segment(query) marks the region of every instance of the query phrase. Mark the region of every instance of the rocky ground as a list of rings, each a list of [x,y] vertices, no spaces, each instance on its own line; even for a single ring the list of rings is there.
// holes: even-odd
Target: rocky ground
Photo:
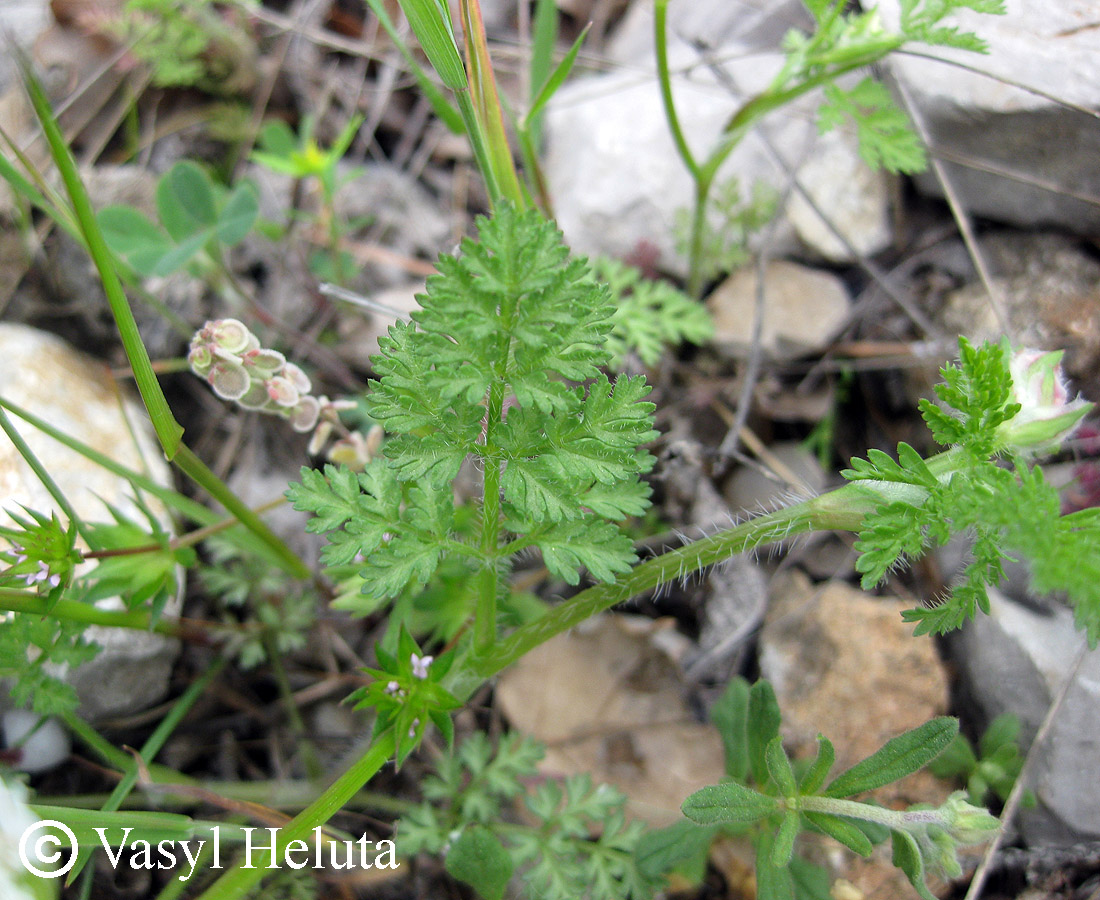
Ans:
[[[668,353],[645,373],[656,387],[659,529],[694,534],[801,493],[834,485],[848,457],[903,440],[927,446],[915,408],[961,335],[1067,350],[1067,367],[1084,396],[1100,401],[1100,113],[1100,14],[1088,0],[1010,3],[1006,18],[962,17],[991,43],[990,55],[946,62],[900,54],[882,70],[933,151],[930,171],[911,180],[866,169],[850,134],[818,135],[813,96],[772,117],[728,159],[723,177],[768,185],[783,201],[775,222],[749,243],[766,261],[714,278],[706,299],[717,333],[707,346]],[[952,547],[872,596],[858,590],[851,539],[827,536],[717,567],[705,577],[550,643],[506,674],[459,722],[460,731],[509,725],[551,744],[546,773],[588,772],[627,791],[631,813],[664,825],[688,793],[722,776],[722,746],[702,714],[727,679],[738,672],[770,678],[784,710],[789,747],[810,749],[818,730],[828,733],[848,763],[935,714],[957,714],[972,737],[1002,711],[1019,715],[1025,748],[1043,730],[1027,767],[1038,805],[1015,816],[983,897],[1085,899],[1100,893],[1100,655],[1086,653],[1065,606],[1027,595],[1018,576],[992,597],[992,612],[947,641],[914,640],[898,614],[947,585],[962,563]],[[184,156],[258,182],[262,217],[292,223],[283,242],[251,234],[229,257],[248,302],[232,310],[209,284],[180,273],[144,285],[164,306],[134,305],[153,360],[183,357],[190,331],[209,317],[233,314],[301,363],[328,396],[354,395],[371,375],[367,358],[394,317],[336,302],[320,292],[307,258],[319,235],[305,219],[319,198],[246,160],[262,112],[296,123],[309,113],[324,147],[356,112],[366,118],[349,151],[335,210],[351,227],[342,239],[357,268],[348,288],[400,313],[409,310],[436,254],[451,249],[487,201],[466,146],[435,120],[400,57],[359,0],[270,1],[231,21],[245,40],[210,62],[220,81],[186,88],[161,88],[106,25],[122,0],[7,0],[0,21],[46,80],[98,207],[124,202],[152,211],[156,177]],[[576,252],[616,256],[679,284],[687,270],[674,236],[692,187],[668,135],[653,74],[652,5],[638,0],[561,0],[564,48],[589,20],[595,22],[574,76],[553,100],[545,121],[544,169],[557,220]],[[81,249],[0,189],[0,394],[109,453],[131,432],[116,400],[125,362],[103,294]],[[807,20],[800,1],[672,0],[674,86],[687,133],[703,145],[718,131],[739,98],[760,89],[783,33]],[[278,707],[276,674],[262,666],[227,669],[166,746],[160,761],[211,780],[258,780],[303,775],[298,733]],[[107,651],[75,680],[86,716],[117,744],[139,745],[184,686],[211,663],[206,643],[102,634]],[[174,371],[163,381],[198,453],[253,506],[275,500],[309,457],[304,436],[219,401],[190,373]],[[367,738],[363,720],[341,704],[380,631],[379,617],[353,620],[323,608],[306,646],[287,655],[287,678],[324,768],[336,770]],[[436,863],[420,860],[382,884],[325,883],[320,897],[459,896]],[[526,21],[509,1],[482,2],[505,90],[519,90]],[[105,790],[104,776],[80,744],[35,767],[34,786],[56,796]],[[845,898],[910,896],[887,860],[856,863],[821,851]],[[1096,503],[1098,431],[1091,425],[1051,470],[1066,486],[1067,508]],[[90,503],[121,502],[128,487],[44,440],[50,470]],[[45,167],[10,54],[0,59],[0,127]],[[701,897],[753,897],[741,851],[715,851]],[[0,442],[2,498],[42,509],[50,501],[10,447]],[[268,521],[312,562],[319,549],[300,515],[283,506]],[[938,802],[957,786],[922,774],[881,802]],[[179,599],[184,616],[211,620],[228,615],[198,578]],[[418,761],[376,788],[410,797],[427,761]],[[97,896],[153,897],[152,885],[138,879]],[[163,480],[152,443],[133,451]],[[26,725],[10,712],[3,725],[9,745]],[[375,810],[361,819],[385,834],[387,819]],[[962,896],[966,885],[941,885],[941,896]],[[882,0],[882,16],[896,15],[897,0]]]

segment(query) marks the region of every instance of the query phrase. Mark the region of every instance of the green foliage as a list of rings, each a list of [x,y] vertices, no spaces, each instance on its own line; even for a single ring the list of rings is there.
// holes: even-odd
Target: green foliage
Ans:
[[[944,383],[935,389],[943,407],[923,400],[920,409],[935,439],[950,449],[926,463],[909,445],[899,444],[897,463],[882,451],[870,451],[866,460],[854,459],[844,476],[879,499],[879,506],[865,519],[856,547],[861,554],[857,563],[865,589],[879,583],[894,565],[920,556],[928,545],[943,545],[955,535],[969,535],[971,542],[970,562],[946,596],[927,606],[906,612],[906,619],[917,623],[916,633],[942,633],[959,627],[979,610],[988,612],[987,586],[1001,583],[1004,560],[1014,553],[1028,558],[1032,590],[1038,593],[1063,592],[1074,606],[1078,623],[1094,647],[1100,635],[1100,515],[1093,508],[1061,517],[1057,490],[1047,483],[1039,466],[1029,467],[1023,455],[1029,448],[1006,444],[1006,437],[1020,432],[1014,425],[1021,415],[1020,395],[1015,391],[1005,347],[988,344],[976,348],[960,338],[960,363],[943,368]],[[993,454],[1008,456],[1008,465],[999,464]]]
[[[302,121],[298,136],[281,120],[269,121],[259,134],[260,149],[251,154],[253,160],[271,170],[298,179],[315,178],[321,189],[321,207],[319,223],[326,236],[326,248],[310,254],[310,268],[318,278],[343,283],[349,282],[356,272],[355,259],[341,247],[341,242],[349,227],[336,213],[335,196],[340,185],[358,177],[360,170],[351,171],[341,180],[337,175],[337,167],[347,152],[363,121],[361,116],[352,117],[328,150],[322,150],[314,137],[314,120],[307,116]]]
[[[976,749],[963,734],[957,734],[942,754],[929,765],[929,770],[939,778],[959,778],[965,781],[971,803],[978,805],[985,803],[990,793],[995,794],[1002,802],[1007,800],[1024,765],[1024,758],[1017,743],[1020,730],[1020,719],[1012,713],[1003,713],[994,719],[980,738]],[[1036,802],[1033,793],[1026,791],[1024,806],[1033,806]]]
[[[152,222],[141,212],[129,206],[110,206],[99,212],[97,219],[108,246],[142,276],[165,276],[193,262],[204,251],[218,260],[221,247],[231,247],[243,239],[253,226],[258,212],[258,194],[255,185],[248,181],[241,182],[229,191],[214,182],[204,168],[191,161],[184,160],[177,163],[159,180],[156,192],[156,203],[159,225]]]
[[[847,4],[838,0],[808,0],[807,5],[816,20],[816,31],[808,36],[796,31],[789,32],[783,44],[788,58],[775,86],[788,91],[796,84],[819,81],[825,84],[825,101],[820,110],[819,126],[823,133],[850,119],[856,127],[861,156],[870,167],[911,174],[926,167],[925,151],[904,112],[898,108],[887,89],[869,77],[850,88],[842,87],[832,79],[856,66],[869,64],[910,43],[953,47],[984,53],[988,47],[978,36],[942,22],[963,8],[991,14],[1004,14],[1001,0],[902,0],[899,29],[895,32],[885,30],[877,9],[844,12]]]
[[[744,197],[739,179],[732,177],[719,183],[713,191],[709,201],[710,211],[703,224],[699,250],[698,270],[703,281],[711,281],[746,264],[750,258],[749,241],[776,216],[780,197],[777,191],[764,181],[754,181],[749,198]],[[681,209],[676,212],[673,231],[678,252],[691,255],[693,236],[693,218],[690,209]]]
[[[64,527],[54,513],[49,516],[24,508],[25,516],[5,509],[6,514],[17,527],[0,525],[0,537],[4,542],[0,557],[6,568],[0,572],[0,586],[24,588],[32,588],[45,593],[51,605],[60,599],[65,589],[72,581],[76,567],[82,560],[82,556],[75,546],[77,534],[75,522]]]
[[[179,589],[179,569],[195,565],[195,553],[189,547],[173,548],[170,544],[171,536],[138,494],[136,502],[144,518],[144,524],[137,523],[113,506],[106,504],[114,523],[88,523],[84,528],[90,551],[102,554],[95,568],[80,578],[73,596],[91,604],[109,597],[120,597],[130,610],[149,604],[154,622],[160,617],[168,601],[177,596]]]
[[[882,748],[828,782],[835,755],[831,742],[819,734],[817,758],[806,767],[796,767],[785,753],[779,733],[780,714],[773,690],[763,681],[750,687],[739,678],[730,685],[717,707],[731,779],[699,790],[684,801],[683,812],[699,829],[678,825],[644,841],[639,853],[646,864],[670,864],[688,859],[721,828],[748,834],[755,847],[758,896],[763,900],[828,896],[828,884],[821,871],[794,856],[797,836],[806,829],[824,833],[865,857],[872,852],[872,837],[879,840],[884,826],[894,838],[896,862],[923,898],[929,895],[923,879],[928,869],[957,873],[956,847],[990,838],[997,828],[997,820],[954,796],[938,810],[914,809],[901,812],[843,798],[882,787],[921,769],[948,745],[959,728],[955,719],[939,718],[888,741]]]
[[[613,329],[607,337],[605,347],[611,355],[612,369],[622,370],[629,356],[634,355],[646,366],[655,366],[666,348],[685,342],[702,345],[713,336],[714,326],[708,310],[668,283],[644,278],[640,270],[611,258],[597,257],[591,262],[595,281],[608,285],[615,310],[612,319]]]
[[[376,647],[376,654],[380,668],[364,670],[374,679],[371,683],[353,693],[348,699],[357,703],[356,708],[373,708],[376,713],[374,735],[393,728],[396,741],[396,760],[399,767],[422,740],[429,724],[435,724],[450,745],[453,739],[453,726],[449,713],[461,705],[440,683],[449,670],[454,658],[453,651],[434,657],[425,653],[407,631],[401,631],[396,653],[390,653],[380,646]]]
[[[151,67],[154,84],[159,87],[201,87],[219,91],[249,55],[252,43],[236,14],[250,5],[248,0],[147,0],[126,0],[120,19],[107,27],[126,45],[134,56]]]
[[[369,597],[393,597],[425,587],[445,557],[504,573],[514,552],[537,546],[552,574],[576,585],[581,565],[599,580],[611,581],[636,559],[629,540],[613,522],[647,509],[649,489],[638,477],[652,466],[653,458],[638,447],[654,437],[645,379],[621,377],[612,382],[596,368],[609,358],[603,345],[613,312],[605,290],[592,282],[583,261],[569,261],[558,232],[534,213],[519,214],[506,207],[494,220],[481,220],[481,243],[465,240],[461,257],[443,257],[412,325],[395,324],[372,362],[379,377],[367,399],[369,414],[393,435],[385,445],[385,458],[375,460],[361,473],[330,466],[322,473],[303,469],[302,482],[287,492],[295,507],[313,512],[310,531],[332,533],[323,558],[332,566],[363,560],[363,592]],[[501,486],[483,508],[480,533],[468,536],[458,527],[450,482],[468,457]]]
[[[266,661],[270,652],[282,655],[303,649],[315,621],[318,601],[313,591],[301,584],[294,584],[282,570],[273,569],[264,558],[241,549],[233,540],[213,536],[204,543],[212,564],[199,567],[198,574],[205,588],[228,607],[239,612],[251,629],[232,646],[241,668],[250,669]]]
[[[825,101],[819,110],[818,128],[824,133],[841,125],[846,119],[852,121],[856,128],[861,158],[871,168],[909,174],[921,171],[926,167],[925,151],[916,133],[912,130],[907,116],[895,103],[885,86],[870,78],[865,78],[853,88],[846,90],[835,84],[829,85],[824,90]]]
[[[548,900],[619,900],[652,896],[657,874],[647,875],[635,864],[635,852],[644,828],[637,822],[626,824],[623,816],[624,796],[606,784],[593,788],[587,776],[571,776],[561,781],[545,780],[529,788],[545,749],[538,742],[514,733],[503,736],[495,750],[483,733],[474,733],[453,753],[438,760],[436,772],[423,780],[422,788],[426,801],[398,823],[397,838],[404,852],[446,852],[446,870],[474,887],[487,900],[500,897],[515,871],[523,881],[523,896]],[[526,814],[524,824],[510,822],[509,810],[522,797]]]
[[[8,612],[0,615],[0,676],[13,678],[11,697],[18,706],[30,706],[37,714],[50,715],[74,710],[79,703],[73,689],[54,674],[55,667],[74,666],[91,659],[98,653],[98,646],[83,640],[83,626],[51,617],[21,612]],[[7,513],[17,527],[0,526],[0,536],[5,546],[0,552],[0,587],[36,590],[47,597],[49,603],[57,603],[72,583],[76,567],[83,559],[75,545],[76,531],[74,526],[64,527],[56,517],[26,509],[25,514]]]

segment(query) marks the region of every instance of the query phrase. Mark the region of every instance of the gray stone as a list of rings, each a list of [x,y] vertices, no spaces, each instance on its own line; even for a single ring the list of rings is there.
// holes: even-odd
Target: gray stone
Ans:
[[[632,13],[612,48],[612,58],[630,69],[575,82],[562,89],[548,108],[546,173],[559,223],[572,246],[582,253],[627,256],[648,245],[659,252],[658,267],[683,276],[687,260],[676,250],[676,219],[690,209],[694,185],[670,137],[654,72],[651,25],[644,10]],[[741,101],[765,89],[784,60],[775,49],[782,34],[793,24],[783,3],[763,16],[749,4],[725,4],[712,17],[692,4],[676,4],[669,22],[672,39],[669,53],[677,109],[686,138],[697,157],[705,157]],[[717,183],[736,177],[745,196],[756,181],[780,190],[789,182],[786,167],[791,168],[818,205],[860,255],[878,251],[889,241],[885,182],[879,174],[861,172],[852,189],[865,193],[860,203],[836,202],[835,186],[861,167],[854,136],[846,131],[822,140],[814,124],[819,97],[807,95],[763,121],[771,145],[755,131],[745,137],[720,170]],[[771,239],[774,252],[794,251],[805,243],[815,254],[839,261],[853,258],[804,202],[794,222],[783,217]],[[704,36],[721,60],[721,83],[689,39]],[[825,167],[816,157],[829,156]],[[777,161],[773,147],[784,157]]]
[[[49,0],[5,0],[0,6],[0,35],[3,39],[24,51],[29,52],[35,40],[50,21]],[[16,55],[10,51],[10,47],[6,47],[5,52],[0,53],[0,92],[14,83],[17,72]]]
[[[171,484],[170,473],[159,446],[150,433],[143,406],[111,378],[103,363],[77,352],[56,336],[23,325],[0,324],[0,396],[32,411],[58,429],[132,469],[142,471],[166,486]],[[66,675],[82,701],[81,714],[90,719],[126,714],[155,703],[166,693],[171,669],[179,648],[178,641],[149,632],[89,626],[84,635],[104,647],[97,657]],[[140,522],[143,518],[129,483],[17,419],[14,424],[80,517],[90,521],[112,521],[104,500]],[[9,440],[0,436],[0,502],[4,508],[18,511],[18,503],[47,514],[55,508],[52,498]],[[172,524],[157,500],[145,498],[169,529]],[[107,608],[121,609],[121,601],[114,597],[100,603]],[[169,612],[180,609],[177,600],[169,603]]]
[[[753,514],[774,509],[778,505],[818,494],[825,487],[826,475],[815,455],[798,442],[780,442],[767,447],[769,458],[763,461],[765,466],[774,471],[774,479],[755,467],[740,466],[725,487],[724,495],[731,509],[740,514],[744,511]]]
[[[1100,151],[1100,121],[1092,114],[1100,88],[1100,33],[1095,0],[1006,0],[1007,16],[988,16],[964,10],[952,17],[952,23],[987,40],[991,52],[986,56],[936,47],[935,55],[978,69],[973,71],[915,56],[897,55],[888,62],[893,76],[906,88],[928,126],[935,151],[944,158],[948,175],[965,208],[973,213],[1023,226],[1054,225],[1091,235],[1100,229],[1100,172],[1094,163]],[[879,5],[887,21],[896,21],[898,0],[883,0]],[[923,189],[939,194],[941,190],[933,176],[925,174],[918,182]]]
[[[825,347],[847,323],[851,312],[848,294],[842,282],[833,274],[785,261],[774,261],[767,264],[764,279],[765,296],[760,341],[765,356],[775,359],[790,359],[816,352]],[[714,319],[715,331],[713,343],[718,350],[734,358],[746,358],[752,344],[758,278],[756,266],[746,266],[736,272],[719,285],[706,300]]]
[[[1025,346],[1066,350],[1066,368],[1078,387],[1091,395],[1100,387],[1097,375],[1100,359],[1100,265],[1087,249],[1069,237],[1053,233],[1027,233],[1004,231],[983,235],[979,243],[1003,303],[1013,340]],[[983,285],[976,281],[948,294],[940,317],[948,332],[964,334],[976,341],[1001,339],[1002,329]]]
[[[987,720],[1008,711],[1021,719],[1021,743],[1027,749],[1085,641],[1075,626],[1071,610],[1061,606],[1045,613],[1030,609],[990,590],[990,615],[980,615],[952,639],[949,645],[965,691],[978,706]],[[1093,652],[1087,656],[1039,753],[1031,786],[1040,802],[1037,808],[1020,812],[1018,823],[1027,843],[1069,843],[1100,838],[1100,805],[1096,801],[1096,786],[1100,781],[1100,654]]]

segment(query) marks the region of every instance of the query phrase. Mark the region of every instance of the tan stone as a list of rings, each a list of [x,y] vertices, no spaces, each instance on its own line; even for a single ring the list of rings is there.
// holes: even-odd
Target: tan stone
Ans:
[[[832,274],[787,261],[775,261],[768,264],[765,270],[763,315],[760,338],[765,356],[776,359],[791,359],[818,351],[825,347],[847,323],[850,315],[850,301],[843,283]],[[707,305],[713,315],[716,329],[714,344],[720,350],[736,358],[747,356],[752,343],[757,289],[756,266],[746,266],[736,272],[719,285],[707,299]]]

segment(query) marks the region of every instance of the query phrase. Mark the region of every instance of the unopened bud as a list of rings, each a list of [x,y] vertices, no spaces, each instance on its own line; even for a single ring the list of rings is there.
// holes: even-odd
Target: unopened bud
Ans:
[[[299,402],[300,396],[298,391],[290,380],[281,376],[276,376],[265,380],[264,385],[270,399],[279,406],[286,407],[295,407]]]
[[[232,353],[240,353],[250,348],[252,334],[241,321],[231,318],[227,318],[208,323],[212,340],[222,348]]]
[[[1010,402],[1020,404],[1020,410],[1014,417],[998,426],[998,432],[1005,446],[1024,453],[1053,452],[1072,433],[1083,418],[1092,408],[1093,404],[1080,398],[1070,399],[1067,381],[1061,365],[1063,351],[1046,351],[1024,348],[1013,351],[1009,359],[1009,366],[1012,382]]]

